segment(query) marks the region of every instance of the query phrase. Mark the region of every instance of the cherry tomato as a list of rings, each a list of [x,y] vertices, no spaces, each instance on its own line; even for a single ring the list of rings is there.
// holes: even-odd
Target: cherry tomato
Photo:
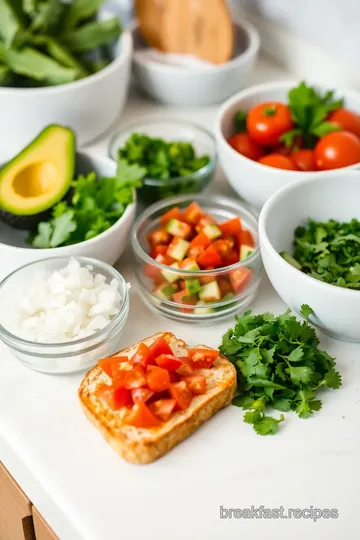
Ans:
[[[258,162],[264,165],[275,168],[281,169],[292,170],[296,170],[295,166],[291,159],[285,156],[280,154],[273,153],[265,156],[261,158]]]
[[[247,130],[250,136],[258,143],[267,146],[273,146],[277,144],[281,135],[293,128],[293,123],[290,110],[284,103],[273,102],[262,103],[252,108],[249,112],[247,118]]]
[[[286,145],[282,142],[278,143],[275,147],[272,148],[272,153],[281,154],[286,156],[290,156],[290,154],[291,154],[302,148],[303,144],[303,140],[301,136],[295,136],[293,140],[292,144],[290,147],[284,146]]]
[[[206,377],[202,375],[191,375],[189,376],[188,376],[183,379],[186,383],[191,392],[195,395],[200,395],[205,393],[206,391]]]
[[[207,349],[196,348],[190,349],[188,351],[189,358],[191,362],[194,369],[199,369],[208,368],[212,367],[212,366],[219,355],[218,351],[211,349]]]
[[[360,138],[360,115],[356,113],[344,108],[340,108],[333,112],[329,115],[328,120],[329,121],[336,124],[340,126],[345,130],[355,134]]]
[[[159,421],[147,406],[145,403],[136,403],[133,407],[127,416],[125,417],[124,422],[135,427],[142,428],[149,428],[158,426],[160,423]]]
[[[231,147],[239,153],[252,160],[256,161],[265,154],[264,148],[263,148],[254,140],[246,133],[239,133],[230,137],[227,141]]]
[[[170,417],[175,407],[176,403],[176,399],[163,399],[155,401],[149,407],[152,413],[162,421],[167,421]]]
[[[314,151],[309,149],[301,149],[292,153],[290,157],[294,164],[297,169],[301,171],[312,171],[316,170],[316,167]]]
[[[176,401],[176,408],[182,410],[187,409],[190,404],[192,400],[192,394],[185,381],[181,381],[176,383],[171,384],[169,389],[171,397]]]
[[[315,157],[317,169],[322,170],[329,170],[349,166],[360,162],[360,139],[355,135],[347,131],[343,131],[339,132],[333,132],[326,135],[317,142],[315,149]]]
[[[172,354],[162,354],[156,358],[156,362],[158,366],[165,369],[170,372],[176,371],[180,366],[181,366],[182,362]]]
[[[157,366],[149,366],[148,371],[146,375],[148,386],[152,391],[157,392],[161,392],[169,388],[170,384],[170,380],[168,370],[164,369]]]

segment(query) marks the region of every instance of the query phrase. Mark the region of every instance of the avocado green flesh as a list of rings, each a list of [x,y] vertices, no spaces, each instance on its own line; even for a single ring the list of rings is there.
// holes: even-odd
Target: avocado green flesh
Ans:
[[[65,196],[69,189],[74,176],[76,146],[74,133],[69,129],[55,124],[46,128],[24,149],[0,170],[0,205],[1,219],[16,227],[14,216],[34,216],[41,215],[51,208]],[[24,229],[26,220],[22,220]]]

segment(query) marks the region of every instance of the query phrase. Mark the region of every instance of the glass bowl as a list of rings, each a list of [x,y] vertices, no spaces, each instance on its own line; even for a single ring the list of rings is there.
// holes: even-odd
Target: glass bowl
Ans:
[[[135,133],[144,134],[154,138],[159,138],[168,141],[182,141],[192,143],[198,156],[209,155],[210,161],[204,167],[189,175],[166,179],[162,179],[147,177],[143,179],[143,186],[138,192],[138,201],[143,207],[165,198],[188,193],[198,194],[205,189],[213,179],[217,164],[216,143],[212,134],[204,128],[195,124],[174,120],[147,119],[139,123],[126,126],[123,130],[114,135],[110,141],[109,148],[109,154],[112,159],[117,160],[119,149],[124,146],[129,137]]]
[[[42,343],[30,341],[13,334],[6,326],[6,320],[3,314],[0,320],[0,338],[16,358],[26,366],[34,370],[45,373],[58,374],[70,373],[85,370],[93,366],[99,358],[110,356],[119,350],[122,332],[129,313],[129,298],[128,285],[119,272],[109,265],[94,259],[85,257],[74,257],[82,266],[89,265],[94,273],[99,273],[106,277],[106,284],[115,279],[118,284],[118,290],[123,300],[120,310],[106,326],[87,337],[67,342],[57,343]],[[52,257],[27,264],[19,268],[5,278],[0,284],[0,304],[8,314],[11,309],[11,300],[19,289],[23,288],[24,284],[38,271],[54,271],[65,267],[71,259],[67,257]]]
[[[263,271],[263,267],[258,243],[257,218],[251,211],[237,201],[229,198],[216,195],[185,195],[158,202],[150,207],[138,217],[134,225],[131,238],[133,251],[136,259],[135,274],[143,300],[152,310],[170,319],[180,322],[203,324],[210,324],[217,320],[232,316],[237,312],[244,310],[254,297],[258,289]],[[164,265],[150,257],[147,236],[150,232],[159,226],[159,217],[174,207],[184,208],[195,200],[204,211],[220,223],[235,217],[240,217],[243,225],[252,233],[255,241],[255,251],[245,260],[223,268],[196,271],[188,270],[181,270]],[[215,281],[223,292],[220,300],[198,303],[194,306],[186,306],[169,298],[165,298],[161,293],[161,282],[172,285],[188,279],[199,280],[201,285]],[[237,283],[236,288],[232,285]]]

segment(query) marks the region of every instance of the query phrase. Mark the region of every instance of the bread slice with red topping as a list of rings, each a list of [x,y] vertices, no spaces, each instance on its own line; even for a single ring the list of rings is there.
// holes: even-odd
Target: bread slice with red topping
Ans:
[[[78,393],[84,411],[89,420],[96,426],[107,441],[119,454],[122,458],[129,462],[143,464],[152,462],[162,456],[187,437],[218,411],[229,404],[234,396],[236,388],[236,372],[234,366],[223,356],[219,355],[211,368],[196,371],[206,376],[206,393],[194,396],[187,409],[174,412],[168,421],[162,423],[158,426],[150,428],[138,428],[123,422],[129,410],[125,407],[118,410],[112,410],[101,400],[96,395],[96,390],[103,384],[111,384],[111,378],[97,365],[86,374],[80,385]],[[159,333],[141,341],[150,347],[159,337],[163,337],[169,344],[176,357],[186,356],[187,344],[170,333]],[[126,356],[130,358],[136,351],[139,344],[119,351],[116,356]],[[210,348],[200,344],[197,348],[206,349]]]

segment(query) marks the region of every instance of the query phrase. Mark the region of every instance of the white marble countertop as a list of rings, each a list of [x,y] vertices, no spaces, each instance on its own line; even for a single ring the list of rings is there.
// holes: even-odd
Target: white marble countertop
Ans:
[[[276,437],[260,437],[242,421],[242,411],[230,406],[204,425],[199,431],[157,462],[146,466],[131,465],[121,460],[83,415],[77,397],[77,388],[83,375],[52,376],[36,373],[20,365],[4,348],[0,348],[0,458],[61,540],[137,540],[144,538],[159,540],[237,540],[241,538],[279,540],[336,540],[340,537],[355,540],[360,537],[360,524],[357,513],[357,488],[360,482],[360,372],[360,345],[341,343],[322,336],[322,346],[338,358],[338,366],[343,376],[343,386],[338,392],[324,392],[322,410],[311,419],[301,420],[289,413]],[[131,294],[131,311],[124,334],[124,347],[158,331],[172,331],[187,340],[218,346],[229,322],[220,324],[211,329],[181,325],[156,317],[147,310],[133,288]],[[242,519],[220,519],[220,508],[255,508],[262,505],[266,508],[299,508],[338,509],[338,519]],[[187,117],[211,128],[216,108],[182,110],[156,105],[141,97],[133,94],[120,124],[151,114]],[[284,311],[285,306],[265,279],[259,294],[252,306],[253,311]],[[254,81],[288,78],[288,74],[265,60],[259,63]],[[117,266],[127,279],[132,280],[131,258],[126,253]],[[106,152],[107,136],[91,146],[96,153]],[[216,190],[229,190],[220,172],[216,181]]]

